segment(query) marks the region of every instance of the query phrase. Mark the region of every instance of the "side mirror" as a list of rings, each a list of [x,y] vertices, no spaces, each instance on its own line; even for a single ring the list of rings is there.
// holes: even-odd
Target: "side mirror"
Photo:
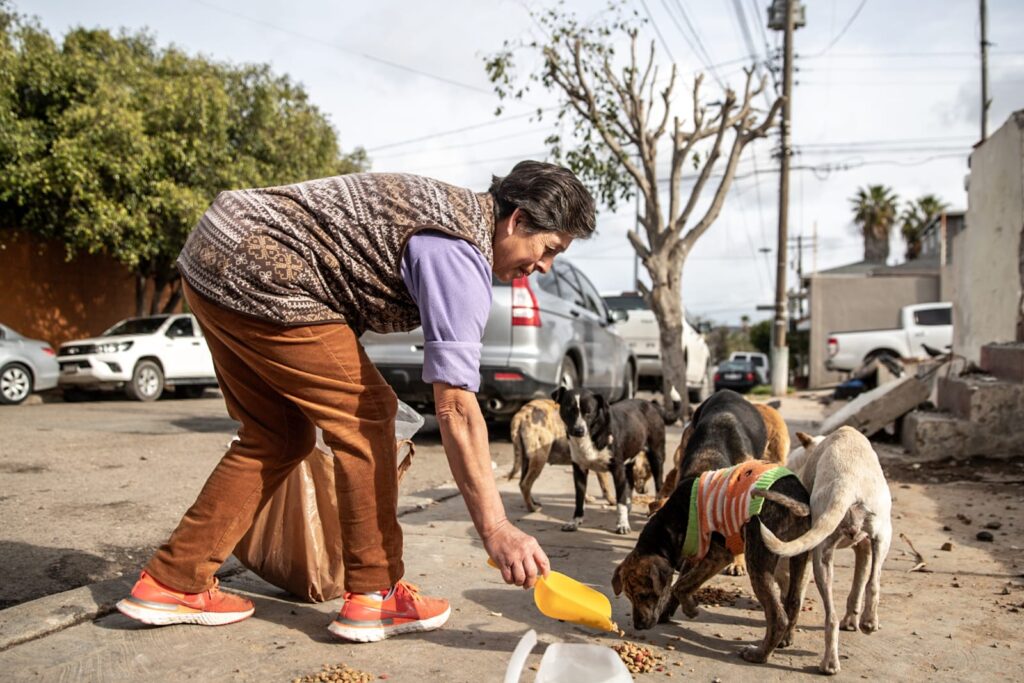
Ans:
[[[610,311],[609,318],[611,322],[624,322],[628,320],[629,316],[628,311],[624,310],[614,309]]]
[[[697,326],[697,330],[699,334],[707,334],[711,332],[712,328],[710,322],[706,321],[700,321]]]

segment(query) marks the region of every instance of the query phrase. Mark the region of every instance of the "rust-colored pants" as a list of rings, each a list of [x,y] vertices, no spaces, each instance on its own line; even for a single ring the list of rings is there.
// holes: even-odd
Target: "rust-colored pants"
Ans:
[[[229,414],[241,424],[238,435],[171,536],[145,567],[160,582],[183,592],[200,592],[212,587],[214,574],[252,523],[256,511],[275,491],[287,474],[309,454],[315,445],[315,425],[320,427],[338,462],[336,485],[344,552],[346,590],[362,593],[387,589],[403,576],[402,533],[397,518],[398,491],[394,426],[398,399],[369,359],[351,328],[341,323],[286,327],[246,317],[218,305],[183,285],[187,299],[206,336]]]

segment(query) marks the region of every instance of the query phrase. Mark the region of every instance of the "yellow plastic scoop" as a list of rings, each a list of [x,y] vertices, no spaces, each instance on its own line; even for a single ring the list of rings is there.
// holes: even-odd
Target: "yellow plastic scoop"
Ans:
[[[599,630],[618,632],[618,627],[611,619],[612,609],[609,599],[602,593],[581,583],[566,575],[555,571],[550,571],[547,578],[539,577],[534,589],[534,602],[541,613],[551,618],[568,621]],[[498,568],[492,559],[488,558],[488,563],[491,567]]]

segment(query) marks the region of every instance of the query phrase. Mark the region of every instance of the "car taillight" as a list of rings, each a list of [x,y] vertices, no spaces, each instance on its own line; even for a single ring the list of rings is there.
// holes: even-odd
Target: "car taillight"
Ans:
[[[830,357],[834,356],[838,353],[839,347],[838,340],[835,338],[829,338],[827,342],[828,349],[828,353]]]
[[[530,287],[528,277],[517,277],[512,282],[512,326],[541,326],[540,313],[536,298]]]
[[[46,346],[42,348],[42,352],[46,355],[51,356],[55,356],[56,354],[54,350],[49,346]]]
[[[746,373],[746,380],[749,381],[753,381],[754,379],[754,377],[753,373],[748,373],[750,372]]]
[[[717,382],[721,380],[721,374],[716,372],[713,379],[716,383]]]

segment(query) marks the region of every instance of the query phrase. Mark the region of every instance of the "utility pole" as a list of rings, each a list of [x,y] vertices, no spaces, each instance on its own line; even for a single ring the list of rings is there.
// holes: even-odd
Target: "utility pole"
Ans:
[[[783,102],[780,126],[781,136],[778,233],[777,248],[775,312],[773,329],[771,361],[771,382],[772,394],[776,396],[786,396],[788,385],[788,348],[786,343],[787,325],[787,293],[786,289],[787,275],[788,211],[790,157],[792,153],[790,132],[793,71],[793,31],[798,20],[803,25],[803,7],[799,7],[799,18],[797,14],[797,0],[775,0],[769,8],[769,28],[784,30],[783,71]]]
[[[987,117],[988,109],[991,103],[988,97],[987,49],[989,44],[987,40],[987,5],[986,0],[980,0],[980,26],[981,36],[980,40],[981,62],[981,142],[987,140]]]

